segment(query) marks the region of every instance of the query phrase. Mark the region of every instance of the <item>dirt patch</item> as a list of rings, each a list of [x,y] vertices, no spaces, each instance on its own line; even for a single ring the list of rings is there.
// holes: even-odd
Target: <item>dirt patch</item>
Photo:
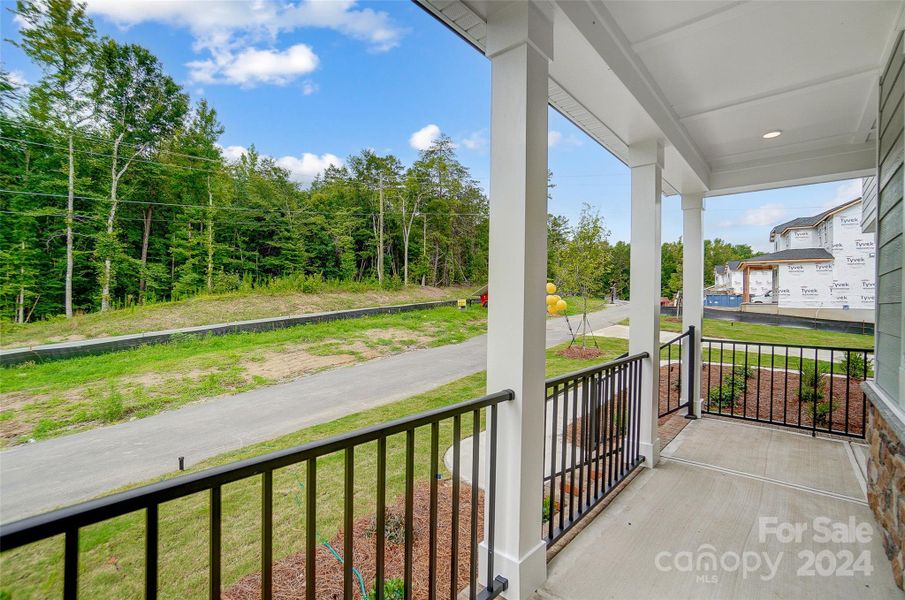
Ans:
[[[430,484],[421,480],[414,487],[412,587],[414,599],[428,598],[430,540],[429,531]],[[438,484],[437,545],[437,566],[435,582],[440,597],[447,597],[451,586],[452,509],[452,481],[446,480]],[[360,572],[369,596],[376,577],[376,541],[374,519],[373,515],[356,519],[353,524],[353,567]],[[273,563],[273,597],[277,599],[302,599],[306,593],[305,574],[307,567],[304,552],[300,552]],[[399,519],[404,517],[404,496],[399,496],[386,510],[385,581],[404,578],[404,537],[398,530]],[[470,556],[471,487],[463,483],[459,491],[457,568],[456,572],[457,592],[468,587]],[[319,544],[315,556],[315,573],[317,598],[343,598],[343,565],[324,544]],[[260,572],[243,577],[221,595],[226,600],[257,600],[260,596]],[[483,494],[479,493],[477,537],[479,541],[483,538]],[[328,543],[342,557],[344,541],[343,532],[339,532]],[[353,576],[353,598],[362,599],[358,578]]]
[[[28,392],[9,392],[0,394],[0,409],[5,410],[18,410],[23,408],[40,398]]]
[[[598,348],[584,347],[574,345],[556,352],[558,355],[566,358],[575,359],[588,360],[600,357],[602,353]]]
[[[266,352],[261,360],[248,360],[241,362],[246,375],[250,377],[258,376],[277,381],[288,379],[331,367],[346,365],[356,362],[357,358],[354,354],[320,355],[313,354],[304,348],[293,348],[278,351]]]
[[[19,439],[32,431],[32,425],[13,418],[0,423],[0,445],[5,446],[9,445],[14,440]]]

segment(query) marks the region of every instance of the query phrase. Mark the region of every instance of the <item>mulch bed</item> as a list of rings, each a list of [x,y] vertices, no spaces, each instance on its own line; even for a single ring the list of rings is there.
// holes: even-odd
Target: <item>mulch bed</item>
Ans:
[[[681,363],[675,363],[669,366],[661,366],[659,377],[659,414],[664,415],[670,411],[674,411],[681,405],[681,386],[687,386],[687,369],[683,372]]]
[[[566,358],[575,359],[588,360],[600,357],[602,353],[597,347],[586,347],[573,345],[557,352],[558,355]]]
[[[721,410],[716,402],[708,403],[708,390],[719,388],[721,372],[723,385],[732,379],[732,367],[706,364],[702,368],[702,384],[703,410],[764,421],[809,427],[813,424],[813,404],[798,399],[800,377],[797,371],[791,370],[787,372],[781,369],[752,368],[752,376],[747,379],[747,388],[731,406],[724,404]],[[860,387],[861,381],[853,378],[849,380],[847,387],[845,377],[823,375],[827,385],[823,402],[832,402],[832,418],[818,419],[816,429],[826,431],[859,435],[863,433],[865,399]],[[848,409],[846,412],[846,391],[848,395]]]
[[[430,484],[426,480],[415,484],[413,520],[414,531],[413,558],[413,598],[428,598],[429,564]],[[452,527],[451,521],[452,481],[446,480],[438,483],[437,554],[436,584],[439,595],[445,597],[449,594],[450,578]],[[404,496],[400,496],[391,505],[388,501],[386,521],[385,581],[395,578],[402,579],[404,574]],[[355,519],[353,530],[353,566],[360,571],[370,596],[376,576],[376,541],[374,515]],[[302,599],[306,593],[305,577],[306,563],[303,551],[291,555],[273,564],[273,597],[279,599]],[[471,486],[460,483],[459,506],[457,587],[460,592],[468,587],[470,553]],[[343,598],[343,566],[322,543],[316,553],[316,585],[318,598],[335,599]],[[222,598],[230,600],[256,600],[260,598],[260,572],[244,577],[224,592]],[[477,539],[483,539],[483,493],[479,491]],[[339,532],[329,542],[341,556],[344,542],[343,532]],[[362,598],[357,577],[353,575],[354,589],[353,598]]]

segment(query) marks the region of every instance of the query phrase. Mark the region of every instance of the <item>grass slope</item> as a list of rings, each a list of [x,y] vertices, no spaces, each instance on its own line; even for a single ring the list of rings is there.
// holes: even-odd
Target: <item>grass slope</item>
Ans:
[[[79,541],[80,594],[88,599],[141,597],[144,567],[144,513],[135,513],[82,529]],[[160,599],[198,598],[206,595],[208,560],[208,494],[198,494],[160,506]],[[194,467],[194,471],[293,446],[424,411],[454,404],[484,394],[485,376],[483,371],[405,400],[354,414],[269,441],[221,455]],[[259,570],[261,481],[254,477],[223,488],[222,557],[224,588],[245,575]],[[2,555],[0,564],[0,598],[5,593],[15,600],[61,596],[63,539],[55,537]],[[273,556],[275,561],[304,548],[305,514],[304,495],[305,465],[296,465],[279,470],[274,477]],[[343,493],[343,454],[333,454],[318,460],[318,537],[329,539],[341,526]],[[376,465],[376,442],[355,448],[355,517],[373,514]],[[627,349],[626,340],[599,339],[604,356],[587,362],[558,356],[555,348],[547,351],[547,376],[562,374],[614,358]],[[404,435],[388,439],[387,499],[395,498],[404,490]],[[429,456],[430,428],[420,428],[416,434],[415,471],[417,479],[430,479]],[[450,420],[440,425],[440,454],[453,442]],[[471,419],[462,419],[463,437],[471,434]],[[449,477],[441,462],[442,477]]]
[[[331,368],[411,350],[461,342],[486,331],[486,310],[474,305],[464,312],[452,307],[304,325],[258,333],[238,333],[219,336],[184,335],[166,344],[145,346],[119,352],[0,368],[0,446],[50,437],[135,418],[142,418],[198,400],[225,394],[233,394]],[[600,310],[602,300],[589,300],[589,310]],[[568,298],[571,306],[578,306],[578,299]]]
[[[398,290],[385,290],[366,284],[324,285],[318,291],[309,293],[278,288],[264,288],[251,291],[200,295],[186,300],[133,306],[104,313],[80,314],[68,320],[62,317],[24,324],[15,324],[8,321],[0,321],[0,347],[8,348],[170,329],[235,321],[327,311],[418,302],[455,299],[470,294],[471,288],[438,288],[411,286]]]
[[[476,306],[464,312],[450,306],[428,310],[319,323],[257,333],[239,333],[220,336],[186,336],[166,344],[144,346],[116,353],[39,363],[31,363],[0,369],[2,383],[0,431],[7,443],[68,433],[108,423],[144,417],[203,398],[244,391],[311,372],[414,349],[461,342],[485,331],[486,312]]]

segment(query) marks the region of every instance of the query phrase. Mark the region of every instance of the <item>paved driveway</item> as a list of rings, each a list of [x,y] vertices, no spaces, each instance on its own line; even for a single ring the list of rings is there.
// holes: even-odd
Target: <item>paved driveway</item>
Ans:
[[[7,522],[97,496],[119,487],[175,471],[178,457],[184,456],[187,466],[229,450],[270,439],[355,412],[400,400],[484,369],[486,361],[486,336],[478,336],[464,343],[414,351],[325,372],[231,396],[218,397],[138,420],[13,448],[0,453],[0,522]],[[628,317],[629,305],[618,305],[588,316],[596,329]],[[547,345],[555,345],[570,339],[563,319],[547,320]]]

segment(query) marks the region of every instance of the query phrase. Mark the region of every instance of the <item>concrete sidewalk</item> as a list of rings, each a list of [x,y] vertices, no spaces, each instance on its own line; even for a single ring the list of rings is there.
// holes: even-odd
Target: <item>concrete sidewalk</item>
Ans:
[[[0,522],[7,522],[101,495],[116,488],[176,471],[178,457],[184,456],[187,466],[227,451],[273,438],[366,409],[400,400],[485,369],[486,359],[486,336],[479,336],[463,343],[415,351],[315,374],[292,381],[231,396],[218,397],[134,421],[21,446],[0,453]],[[629,305],[617,305],[588,316],[597,328],[623,320],[628,315]],[[552,346],[570,339],[564,319],[547,320],[547,346]]]
[[[664,449],[659,467],[642,471],[600,516],[586,526],[548,565],[548,580],[535,596],[536,600],[623,598],[760,598],[795,599],[902,598],[883,550],[881,537],[865,499],[863,475],[858,457],[864,445],[704,417],[691,423]],[[869,525],[869,540],[818,539],[817,516],[848,529],[850,522]],[[775,525],[805,526],[800,539],[780,540]],[[845,558],[850,553],[862,562],[863,569]],[[821,557],[808,565],[807,556]],[[824,573],[829,558],[833,568]]]

